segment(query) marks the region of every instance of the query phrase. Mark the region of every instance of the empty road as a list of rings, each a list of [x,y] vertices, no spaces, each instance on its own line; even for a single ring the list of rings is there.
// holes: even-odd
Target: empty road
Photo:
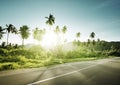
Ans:
[[[9,71],[4,71],[0,72],[0,85],[120,85],[120,57],[114,57],[116,58],[105,59],[89,61],[79,62],[69,63],[58,65],[53,66],[49,67],[33,69],[24,69]]]

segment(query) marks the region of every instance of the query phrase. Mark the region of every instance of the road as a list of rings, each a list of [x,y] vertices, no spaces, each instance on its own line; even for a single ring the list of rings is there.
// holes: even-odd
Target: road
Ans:
[[[79,62],[69,63],[58,65],[52,66],[47,68],[42,68],[26,70],[20,70],[6,71],[0,72],[0,85],[120,85],[120,57],[114,57],[116,58],[105,59],[90,61]]]

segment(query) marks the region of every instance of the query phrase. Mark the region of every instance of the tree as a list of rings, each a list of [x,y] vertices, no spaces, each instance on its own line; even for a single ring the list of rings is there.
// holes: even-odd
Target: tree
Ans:
[[[90,35],[90,37],[92,40],[95,36],[95,33],[93,31]]]
[[[80,36],[80,32],[77,32],[76,35],[77,40]]]
[[[55,22],[55,17],[53,15],[49,14],[49,17],[44,17],[47,19],[46,24],[49,24],[47,25],[52,26]],[[51,30],[51,29],[50,28],[50,30]]]
[[[65,25],[62,29],[63,36],[63,40],[65,43],[65,39],[64,36],[67,31],[67,27]]]
[[[42,29],[35,28],[37,29],[33,30],[33,35],[34,39],[35,39],[39,41],[41,41],[43,37],[43,36],[45,33],[45,29],[42,30]]]
[[[3,35],[5,32],[3,32],[4,30],[0,25],[0,39],[2,39]]]
[[[6,25],[7,29],[6,27],[7,33],[7,46],[8,44],[9,34],[12,33],[18,34],[17,33],[17,29],[15,28],[16,27],[11,24],[7,25],[6,23]]]
[[[77,32],[76,34],[77,42],[78,46],[80,42],[79,37],[80,39],[80,32]]]
[[[60,37],[59,32],[60,34],[60,30],[59,26],[56,26],[55,30],[54,31],[57,36],[57,45],[60,41]]]
[[[97,42],[97,44],[100,45],[101,43],[101,41],[98,37]]]
[[[90,39],[88,39],[87,42],[87,44],[90,44]]]
[[[19,32],[21,36],[22,40],[22,46],[24,46],[24,39],[27,39],[29,36],[30,35],[29,28],[27,25],[23,25],[22,28],[21,26],[19,31],[21,32]]]
[[[67,31],[67,27],[65,25],[62,29],[63,34],[65,34]]]
[[[90,35],[90,38],[94,40],[91,40],[94,42],[92,42],[94,46],[95,44],[95,39],[94,41],[95,36],[95,33],[93,31]]]
[[[58,36],[60,32],[60,30],[59,25],[58,27],[57,25],[54,31]]]

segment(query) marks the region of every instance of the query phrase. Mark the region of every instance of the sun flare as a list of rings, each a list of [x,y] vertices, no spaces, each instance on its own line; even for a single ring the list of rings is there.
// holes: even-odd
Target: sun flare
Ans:
[[[43,40],[41,41],[41,45],[47,47],[51,47],[56,45],[57,41],[56,37],[54,32],[48,32],[43,36]]]

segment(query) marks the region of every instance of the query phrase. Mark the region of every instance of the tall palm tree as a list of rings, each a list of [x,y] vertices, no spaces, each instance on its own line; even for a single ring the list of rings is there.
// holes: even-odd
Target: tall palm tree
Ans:
[[[3,32],[4,30],[0,25],[0,39],[2,39],[3,35],[5,32]]]
[[[54,31],[57,35],[61,32],[60,31],[59,25],[58,27],[57,25]]]
[[[79,41],[80,35],[82,33],[79,32],[76,33],[76,37]]]
[[[87,42],[87,44],[90,44],[90,39],[88,39]]]
[[[13,33],[17,34],[17,30],[14,25],[11,24],[7,25],[6,23],[6,25],[7,29],[6,27],[7,33],[7,46],[8,44],[9,34],[12,33]]]
[[[42,29],[35,28],[37,29],[33,30],[33,35],[34,39],[35,39],[39,41],[41,41],[43,37],[43,36],[45,33],[45,29],[42,30]]]
[[[95,39],[94,41],[95,35],[95,33],[93,31],[90,35],[90,38],[94,40],[91,40],[94,42],[92,42],[94,46],[95,42]]]
[[[67,27],[65,25],[62,29],[63,34],[65,34],[67,31]]]
[[[54,31],[57,36],[57,44],[60,43],[60,37],[59,33],[60,35],[60,30],[59,26],[56,26],[55,30]]]
[[[67,31],[67,27],[65,25],[62,29],[63,36],[63,40],[65,43],[65,34]]]
[[[80,35],[82,33],[78,32],[76,34],[77,42],[78,46],[80,42],[80,39],[79,41]]]
[[[26,25],[22,25],[24,26],[20,27],[19,33],[20,33],[22,40],[22,46],[24,46],[24,39],[28,39],[28,38],[30,34],[29,27]]]
[[[90,35],[90,37],[92,40],[95,36],[95,33],[93,31]]]
[[[47,19],[46,24],[49,24],[47,25],[52,26],[55,22],[55,17],[51,14],[49,14],[49,17],[44,17]],[[51,31],[51,28],[50,29]]]

